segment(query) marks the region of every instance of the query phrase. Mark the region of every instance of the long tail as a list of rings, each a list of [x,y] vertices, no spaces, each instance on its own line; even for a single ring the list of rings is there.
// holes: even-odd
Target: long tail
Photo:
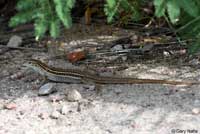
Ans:
[[[121,78],[105,77],[98,77],[92,80],[96,83],[103,84],[163,84],[178,85],[191,85],[200,84],[200,82],[186,81],[173,81],[165,80],[149,79],[145,79],[129,78]]]

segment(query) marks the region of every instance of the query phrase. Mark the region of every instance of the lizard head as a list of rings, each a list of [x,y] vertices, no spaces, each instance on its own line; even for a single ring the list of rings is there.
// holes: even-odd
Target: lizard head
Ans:
[[[31,69],[37,72],[41,73],[42,72],[43,64],[45,64],[41,62],[41,61],[33,59],[30,59],[26,60],[26,61],[23,65],[22,67],[26,69]]]
[[[28,59],[28,61],[27,59],[23,65],[23,67],[28,68],[34,68],[35,66],[39,66],[37,64],[37,60],[33,59]]]

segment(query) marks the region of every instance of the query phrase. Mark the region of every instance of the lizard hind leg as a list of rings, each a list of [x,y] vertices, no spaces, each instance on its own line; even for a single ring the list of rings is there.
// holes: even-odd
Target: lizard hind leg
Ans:
[[[102,95],[103,91],[102,93],[102,89],[103,89],[101,84],[95,84],[95,90],[97,95]]]
[[[50,82],[49,78],[48,80],[46,76],[45,76],[41,78],[43,79],[42,80],[39,86],[40,88],[42,85],[46,85],[45,84]]]
[[[90,80],[84,78],[83,80],[82,78],[82,82],[86,84],[90,85],[94,87],[93,89],[95,90],[96,94],[101,95],[102,93],[102,85],[94,82]]]

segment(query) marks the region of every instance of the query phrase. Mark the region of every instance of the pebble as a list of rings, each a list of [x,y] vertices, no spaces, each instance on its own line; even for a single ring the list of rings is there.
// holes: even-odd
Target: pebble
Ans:
[[[127,61],[128,57],[127,56],[123,56],[121,57],[123,61]]]
[[[72,102],[79,101],[82,99],[82,96],[77,90],[73,89],[74,90],[70,90],[66,92],[66,94],[67,100]]]
[[[20,78],[24,77],[24,72],[17,72],[12,75],[10,77],[11,80],[22,79]]]
[[[4,108],[9,110],[13,110],[17,108],[17,105],[14,103],[11,103],[4,105]]]
[[[14,35],[14,36],[11,37],[7,45],[7,46],[12,47],[19,47],[22,43],[22,37]]]
[[[117,88],[113,91],[117,94],[123,93],[122,92],[122,90],[118,88]]]
[[[152,50],[154,46],[153,44],[147,44],[149,45],[144,45],[144,46],[141,50],[143,51],[141,52],[146,52]]]
[[[121,45],[116,45],[112,47],[111,50],[112,51],[119,51],[123,50],[123,46]]]
[[[89,109],[95,107],[95,103],[94,105],[91,101],[87,100],[84,100],[84,99],[80,102],[78,102],[77,112],[80,112],[84,109]]]
[[[40,87],[38,94],[39,95],[41,96],[48,95],[56,91],[55,86],[55,84],[53,83],[46,83],[46,84]]]
[[[194,99],[194,105],[196,106],[200,106],[200,99],[196,99],[195,101]]]
[[[170,55],[170,53],[166,51],[164,51],[163,54],[164,56],[169,57]]]
[[[95,85],[84,85],[83,88],[88,90],[89,91],[94,91],[96,87]]]
[[[43,120],[48,118],[48,114],[44,113],[40,113],[38,116],[39,118]]]
[[[60,115],[60,113],[56,110],[55,110],[51,113],[50,117],[53,119],[58,119]]]
[[[192,113],[196,115],[199,114],[200,114],[200,108],[193,108],[192,111]]]
[[[190,64],[195,65],[199,65],[200,63],[199,59],[191,59],[193,60],[189,61]]]
[[[56,94],[57,95],[53,95],[49,97],[51,102],[59,102],[63,100],[64,98],[65,100],[65,96],[64,95]]]
[[[69,109],[68,108],[68,107],[64,105],[64,107],[63,105],[60,112],[62,115],[66,115],[67,114]]]

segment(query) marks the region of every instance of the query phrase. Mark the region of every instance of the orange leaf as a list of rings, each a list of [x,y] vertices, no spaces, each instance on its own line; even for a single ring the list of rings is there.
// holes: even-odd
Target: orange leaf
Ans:
[[[83,51],[75,51],[77,52],[72,52],[68,54],[67,55],[67,59],[71,62],[76,62],[81,60],[85,58],[86,57],[86,53]]]

